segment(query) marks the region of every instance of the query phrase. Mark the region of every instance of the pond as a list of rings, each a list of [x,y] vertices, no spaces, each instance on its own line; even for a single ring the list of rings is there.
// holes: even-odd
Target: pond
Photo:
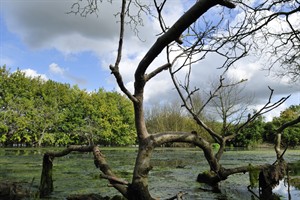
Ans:
[[[250,184],[248,174],[239,174],[231,176],[220,184],[221,192],[211,192],[207,186],[199,184],[195,181],[198,173],[208,170],[208,166],[202,152],[195,148],[160,148],[155,151],[152,160],[153,168],[150,173],[149,184],[150,190],[153,196],[164,198],[173,196],[180,191],[185,192],[185,199],[206,199],[226,200],[235,199],[252,200],[253,196],[246,187]],[[54,192],[47,200],[58,199],[63,199],[67,196],[74,194],[80,194],[97,193],[103,196],[111,196],[119,194],[112,188],[107,186],[108,181],[99,178],[100,173],[99,169],[95,168],[92,153],[72,153],[64,157],[54,159],[54,165],[53,173],[54,183]],[[38,188],[42,166],[42,161],[43,153],[48,150],[43,148],[39,149],[33,148],[28,149],[12,148],[0,148],[0,182],[7,180],[19,182],[32,182],[32,189]],[[221,163],[226,168],[252,164],[263,164],[267,163],[272,164],[276,155],[272,149],[257,149],[255,150],[242,150],[244,151],[230,150],[225,153]],[[118,176],[126,180],[130,181],[134,163],[137,152],[136,148],[103,148],[102,151],[111,167]],[[285,159],[288,163],[292,163],[289,173],[291,184],[288,188],[287,183],[283,181],[273,191],[282,199],[300,199],[300,189],[299,185],[300,175],[300,150],[288,150],[285,155]],[[253,192],[258,194],[258,190],[254,188]]]

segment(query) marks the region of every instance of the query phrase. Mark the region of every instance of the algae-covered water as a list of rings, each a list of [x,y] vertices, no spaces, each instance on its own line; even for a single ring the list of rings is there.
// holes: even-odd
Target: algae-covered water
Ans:
[[[221,193],[212,192],[204,185],[199,184],[195,181],[198,173],[209,169],[202,152],[195,148],[184,149],[180,148],[162,148],[156,150],[153,156],[152,161],[153,168],[150,173],[149,184],[150,190],[153,196],[158,197],[162,199],[173,196],[180,191],[185,192],[185,199],[214,199],[223,200],[236,199],[251,200],[254,196],[246,189],[250,183],[248,174],[239,174],[231,176],[220,184]],[[108,181],[99,178],[100,173],[99,169],[95,168],[92,153],[72,153],[64,157],[55,158],[53,174],[54,180],[54,193],[47,199],[65,199],[66,195],[79,194],[97,193],[103,196],[110,196],[118,194],[113,188],[107,186]],[[32,190],[38,189],[42,167],[42,161],[43,153],[49,149],[40,149],[34,148],[26,149],[14,148],[0,148],[0,181],[32,182]],[[273,150],[259,149],[238,151],[231,150],[224,153],[221,164],[226,168],[252,164],[258,164],[273,163],[275,158],[275,154]],[[102,151],[111,167],[118,176],[129,181],[130,180],[137,151],[135,148],[103,148]],[[292,184],[287,187],[287,183],[282,181],[279,187],[275,188],[274,192],[280,196],[280,199],[300,199],[300,189],[299,185],[300,175],[300,150],[288,150],[285,155],[285,160],[289,163],[294,163],[289,173]],[[258,189],[254,189],[254,193],[258,193]]]

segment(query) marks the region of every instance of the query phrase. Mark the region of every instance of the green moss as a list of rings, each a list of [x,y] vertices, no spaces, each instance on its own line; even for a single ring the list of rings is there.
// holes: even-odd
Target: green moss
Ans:
[[[214,150],[219,150],[220,146],[218,143],[212,143],[211,145]]]
[[[250,163],[248,167],[249,173],[249,179],[251,188],[258,187],[259,180],[259,176],[260,170],[255,168],[254,168]]]

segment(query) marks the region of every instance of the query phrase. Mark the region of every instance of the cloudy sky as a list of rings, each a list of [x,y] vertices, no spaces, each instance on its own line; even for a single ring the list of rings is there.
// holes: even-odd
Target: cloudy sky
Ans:
[[[102,87],[108,90],[119,90],[113,77],[110,73],[108,65],[114,63],[118,41],[118,19],[114,15],[120,8],[120,1],[115,1],[111,4],[104,1],[99,10],[98,15],[90,15],[84,18],[77,15],[67,14],[74,0],[0,0],[0,65],[6,64],[13,72],[17,69],[23,70],[28,76],[41,76],[45,79],[50,79],[64,83],[77,84],[80,88],[92,91]],[[277,115],[287,106],[300,103],[300,86],[296,84],[292,85],[286,80],[277,78],[262,70],[261,64],[256,58],[247,58],[240,61],[236,67],[229,70],[228,75],[239,79],[248,79],[244,91],[255,95],[256,100],[254,107],[261,105],[267,100],[269,94],[268,85],[275,90],[275,99],[281,98],[282,96],[292,94],[291,98],[279,109],[270,115]],[[130,89],[133,85],[133,75],[135,67],[156,39],[159,32],[159,24],[154,20],[144,20],[144,26],[139,28],[139,38],[127,26],[123,58],[120,69],[126,84]],[[146,99],[148,103],[158,102],[162,99],[169,100],[175,93],[167,72],[163,72],[152,80],[146,88]],[[204,90],[211,81],[216,79],[223,71],[218,70],[218,62],[213,56],[209,56],[201,65],[193,70],[192,81]],[[170,25],[183,13],[190,2],[189,0],[171,0],[166,6],[165,15],[166,23]],[[164,58],[158,58],[153,65],[158,66],[165,63]],[[147,4],[150,0],[144,0]],[[208,13],[207,18],[212,17]]]

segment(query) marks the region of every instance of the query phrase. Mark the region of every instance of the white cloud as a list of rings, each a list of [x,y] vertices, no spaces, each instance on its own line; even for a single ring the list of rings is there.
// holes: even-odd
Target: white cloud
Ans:
[[[259,64],[258,64],[254,62],[248,62],[250,63],[245,63],[245,65],[241,64],[236,64],[240,66],[236,67],[231,67],[228,71],[227,75],[229,78],[236,79],[236,78],[240,80],[242,79],[246,79],[251,80],[256,73],[261,70]]]
[[[72,2],[66,1],[51,1],[9,0],[3,4],[5,13],[4,14],[8,28],[12,32],[18,35],[26,45],[33,49],[57,49],[63,54],[67,55],[85,51],[97,55],[103,68],[108,69],[109,64],[114,64],[118,42],[119,26],[118,19],[113,14],[117,13],[120,7],[120,1],[115,1],[111,5],[104,0],[100,7],[99,16],[91,15],[85,18],[66,13],[70,8]],[[257,104],[265,102],[269,94],[268,86],[275,89],[275,93],[281,95],[289,93],[293,93],[298,90],[297,86],[290,86],[285,79],[277,79],[268,75],[268,72],[260,70],[262,66],[262,60],[258,61],[254,56],[237,62],[236,68],[231,68],[228,72],[228,76],[237,79],[249,79],[245,91],[247,93],[255,93],[256,101]],[[128,25],[125,34],[122,62],[120,64],[120,69],[124,82],[132,92],[133,88],[134,72],[140,61],[157,38],[157,34],[160,33],[159,25],[156,20],[147,20],[151,17],[144,17],[144,27],[139,27],[139,35],[143,41],[139,40],[129,28]],[[223,59],[213,54],[209,54],[205,59],[194,66],[191,77],[191,85],[199,87],[202,90],[208,91],[211,80],[217,80],[223,71],[216,69],[222,65]],[[155,77],[147,83],[145,90],[145,100],[149,102],[153,102],[177,97],[167,71],[164,71],[162,74]],[[170,26],[177,20],[184,11],[188,1],[171,0],[167,2],[165,11],[163,12],[167,25]],[[55,63],[51,63],[48,68],[51,73],[60,75],[64,78],[75,81],[76,83],[83,82],[70,74],[71,68],[66,69]],[[159,66],[166,63],[164,51],[152,64],[147,72],[148,73],[155,67]],[[116,85],[115,79],[111,76],[106,79]],[[183,81],[185,76],[182,72],[178,77]],[[241,13],[233,22],[237,22],[237,18],[243,18]],[[299,22],[293,18],[293,22]]]
[[[37,73],[38,72],[32,69],[24,69],[20,71],[24,72],[26,77],[35,78],[36,78],[40,77],[42,80],[47,81],[48,79],[48,78],[45,74],[41,74]]]
[[[65,68],[60,66],[56,63],[51,63],[49,66],[49,72],[53,75],[60,75],[60,78],[66,79],[69,83],[70,81],[72,82],[79,85],[85,85],[87,82],[88,81],[83,78],[75,76],[69,72],[69,70]],[[59,77],[54,76],[55,79]]]
[[[12,0],[8,1],[5,1],[3,5],[5,8],[4,13],[7,19],[7,25],[10,30],[20,36],[26,44],[34,48],[49,48],[49,46],[55,46],[60,41],[56,38],[63,38],[68,39],[74,35],[79,34],[87,38],[94,38],[94,40],[105,38],[112,38],[118,34],[117,30],[118,26],[112,19],[114,18],[113,14],[116,13],[119,3],[110,4],[108,3],[102,3],[100,10],[101,14],[99,18],[95,15],[91,15],[86,18],[71,14],[66,14],[71,9],[72,2],[68,1],[25,1]]]
[[[105,1],[99,4],[99,11],[98,16],[95,14],[88,15],[87,17],[81,17],[80,15],[66,14],[71,8],[72,2],[68,1],[25,1],[11,0],[4,2],[3,7],[5,7],[4,12],[4,16],[6,16],[6,24],[9,30],[19,36],[30,48],[37,49],[45,49],[54,48],[60,51],[64,54],[70,54],[85,51],[90,51],[96,53],[97,55],[105,57],[103,54],[108,54],[117,49],[119,30],[118,16],[113,15],[119,12],[121,1],[115,1],[111,4]],[[139,34],[142,40],[148,41],[148,35],[156,35],[148,29],[152,30],[151,24],[146,18],[144,21],[144,27],[139,27]],[[131,47],[135,46],[137,41],[136,36],[128,39]],[[130,30],[130,26],[128,24],[126,34],[133,35],[133,31]],[[138,49],[130,48],[133,50],[138,51]],[[131,41],[132,39],[136,41]]]
[[[62,76],[64,75],[65,71],[65,69],[61,68],[58,64],[54,63],[51,63],[49,66],[49,68],[50,72],[54,74],[58,74]]]

